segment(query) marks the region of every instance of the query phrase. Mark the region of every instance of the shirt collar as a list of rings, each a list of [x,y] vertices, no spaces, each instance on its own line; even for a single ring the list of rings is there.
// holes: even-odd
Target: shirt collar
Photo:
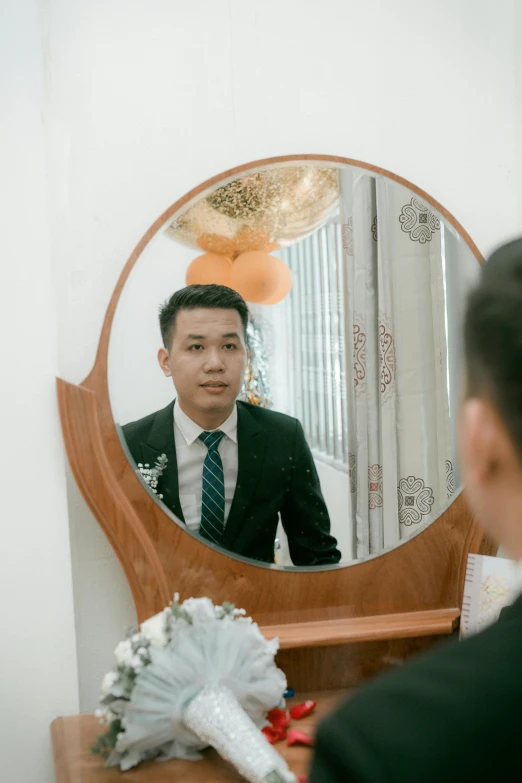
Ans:
[[[512,600],[514,600],[519,597],[522,593],[522,561],[517,561],[513,563],[513,567],[512,586],[511,590]]]
[[[174,420],[188,446],[193,444],[205,430],[196,423],[188,416],[183,412],[179,404],[174,404]],[[238,417],[236,404],[233,409],[230,415],[217,429],[225,433],[226,436],[235,443],[237,443],[237,423]]]

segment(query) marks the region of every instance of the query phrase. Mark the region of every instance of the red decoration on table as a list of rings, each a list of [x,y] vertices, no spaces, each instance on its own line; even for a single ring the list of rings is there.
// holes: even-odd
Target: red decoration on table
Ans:
[[[287,735],[286,727],[266,726],[261,729],[262,732],[270,744],[274,744],[285,739]]]
[[[317,703],[312,700],[308,700],[304,702],[290,707],[290,714],[292,718],[296,719],[300,719],[306,717],[312,713],[315,708]]]
[[[311,699],[290,708],[290,711],[275,708],[267,714],[267,718],[271,725],[264,727],[262,731],[267,740],[270,744],[274,744],[287,738],[287,746],[298,745],[302,745],[310,747],[314,746],[314,738],[301,731],[296,729],[288,729],[291,719],[301,719],[311,714],[316,706],[316,702]],[[298,775],[297,778],[298,783],[308,783],[308,775]]]
[[[304,745],[312,747],[314,744],[314,739],[305,733],[296,729],[292,729],[288,732],[287,743],[289,746],[296,745]]]
[[[290,721],[290,716],[288,711],[276,708],[270,711],[267,715],[267,720],[275,727],[281,727],[285,728],[289,725]]]

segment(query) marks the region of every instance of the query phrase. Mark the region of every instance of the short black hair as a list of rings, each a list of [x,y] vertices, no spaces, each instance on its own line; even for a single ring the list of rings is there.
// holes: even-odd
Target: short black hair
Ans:
[[[248,306],[240,294],[226,286],[213,284],[205,285],[196,284],[188,286],[175,292],[161,307],[159,313],[159,321],[162,339],[165,349],[170,350],[176,322],[177,313],[181,310],[205,308],[206,309],[234,309],[239,313],[246,338],[249,316]]]
[[[482,269],[480,281],[469,297],[465,319],[464,336],[467,376],[467,396],[487,398],[495,405],[518,452],[522,457],[522,238],[502,246],[494,252]]]

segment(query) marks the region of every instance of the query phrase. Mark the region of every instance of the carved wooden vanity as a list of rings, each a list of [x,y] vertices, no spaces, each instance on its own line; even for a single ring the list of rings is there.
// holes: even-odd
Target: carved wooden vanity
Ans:
[[[466,241],[479,262],[483,261],[476,247],[456,220],[427,194],[394,174],[353,160],[316,155],[287,157],[247,164],[207,181],[170,207],[149,229],[130,257],[120,277],[107,310],[93,372],[78,386],[58,380],[59,407],[67,451],[74,476],[85,498],[120,559],[132,591],[140,622],[162,609],[178,591],[182,598],[207,595],[216,603],[231,601],[247,610],[269,638],[279,636],[281,650],[276,658],[299,702],[313,691],[318,702],[318,710],[302,727],[312,733],[315,722],[332,707],[340,693],[385,668],[400,664],[404,659],[452,633],[458,626],[468,552],[493,555],[495,549],[482,533],[460,494],[434,523],[392,551],[349,567],[329,567],[319,571],[292,571],[258,565],[211,548],[177,524],[141,483],[123,448],[111,412],[107,375],[109,337],[115,312],[125,282],[147,244],[171,216],[202,191],[221,180],[261,164],[305,159],[326,160],[363,168],[384,175],[409,188],[437,210]],[[210,750],[201,763],[174,761],[163,764],[150,763],[124,774],[102,768],[102,762],[90,756],[88,749],[99,729],[92,715],[56,719],[52,729],[58,783],[128,781],[233,781],[241,778]],[[310,757],[309,748],[288,748],[282,742],[277,747],[296,773],[305,773]]]

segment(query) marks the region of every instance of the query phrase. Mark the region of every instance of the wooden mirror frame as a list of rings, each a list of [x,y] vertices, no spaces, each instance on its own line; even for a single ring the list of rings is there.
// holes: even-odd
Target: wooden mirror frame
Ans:
[[[74,477],[84,497],[117,554],[129,582],[140,622],[164,608],[177,590],[182,598],[207,595],[215,602],[231,601],[246,609],[270,636],[279,635],[282,649],[294,652],[300,648],[425,637],[452,632],[458,622],[468,553],[495,554],[496,546],[485,536],[468,509],[462,494],[427,528],[389,552],[360,563],[312,572],[273,569],[218,552],[188,533],[169,516],[142,485],[121,444],[111,412],[108,384],[108,347],[113,319],[125,281],[152,237],[179,210],[194,197],[223,180],[263,165],[311,160],[354,166],[386,177],[409,189],[430,205],[454,227],[480,263],[484,260],[467,233],[451,214],[425,192],[399,176],[378,167],[347,158],[323,155],[290,155],[254,161],[225,172],[202,183],[173,204],[150,227],[131,254],[117,282],[104,318],[94,368],[79,386],[57,378],[59,407],[66,449]],[[306,687],[329,687],[328,683],[343,684],[331,674],[312,683],[310,677],[316,661],[312,653],[296,675],[296,686],[306,679]],[[391,654],[389,646],[376,657]],[[328,665],[335,666],[335,656]]]

